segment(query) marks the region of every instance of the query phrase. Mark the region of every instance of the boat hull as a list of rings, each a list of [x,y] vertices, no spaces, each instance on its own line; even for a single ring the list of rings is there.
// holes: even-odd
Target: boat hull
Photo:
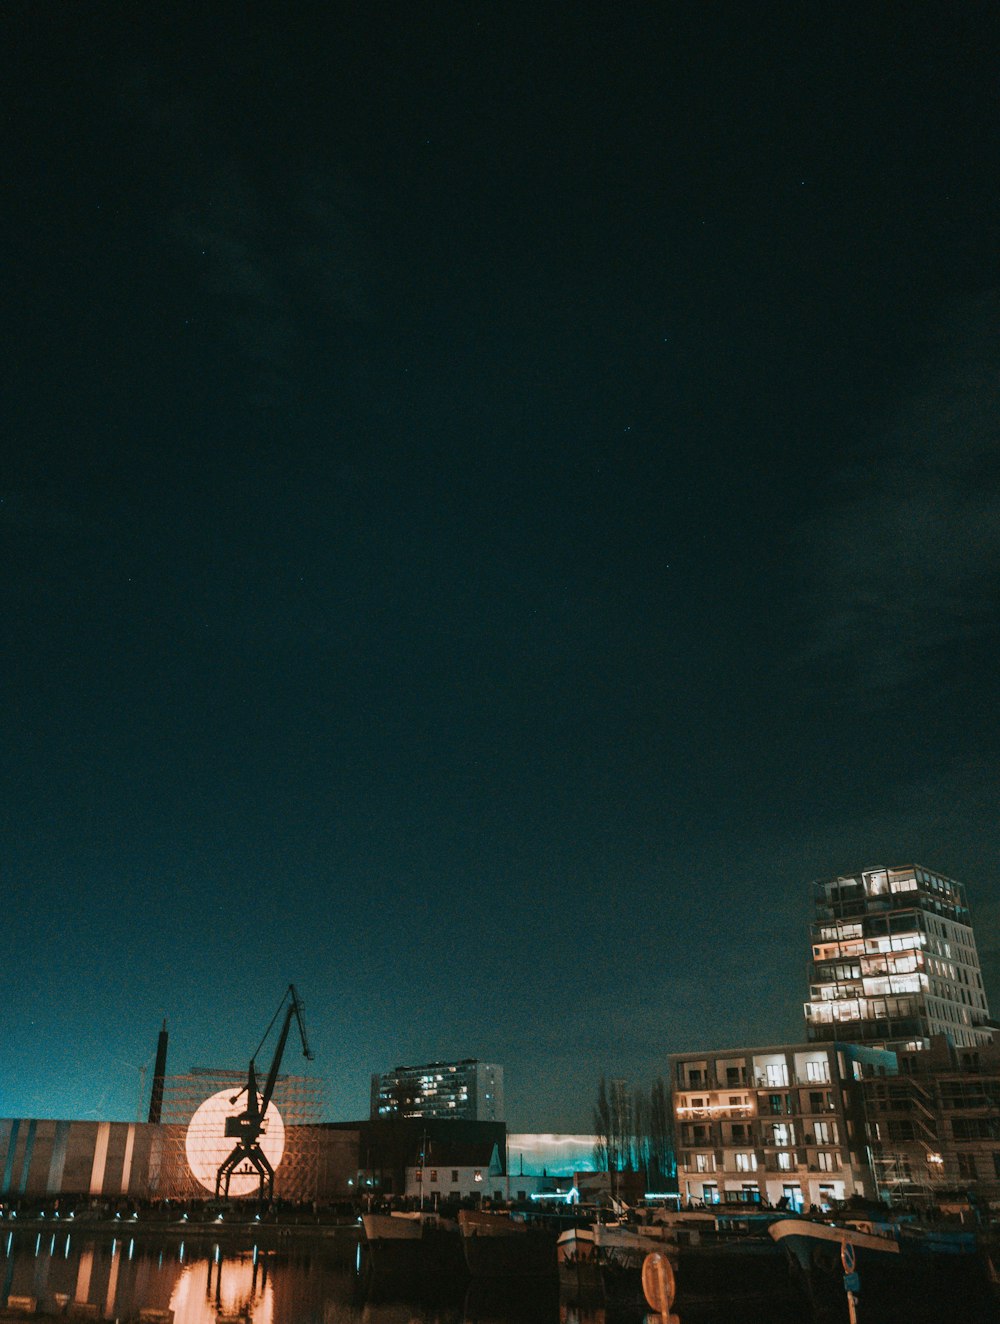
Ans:
[[[413,1217],[379,1214],[362,1215],[365,1253],[371,1270],[381,1277],[401,1277],[410,1278],[433,1277],[464,1278],[466,1271],[458,1227],[455,1222],[433,1215]]]
[[[901,1227],[892,1235],[879,1235],[847,1225],[816,1224],[805,1219],[787,1219],[774,1224],[770,1234],[786,1254],[794,1280],[814,1309],[845,1301],[843,1244],[851,1245],[859,1295],[877,1315],[886,1312],[886,1318],[893,1318],[892,1311],[918,1299],[925,1304],[938,1303],[946,1319],[963,1305],[988,1299],[989,1291],[986,1258],[977,1247],[975,1236],[967,1232]]]
[[[648,1224],[598,1224],[560,1236],[560,1285],[620,1306],[644,1304],[640,1273],[645,1259],[653,1250],[667,1255],[674,1269],[679,1306],[725,1297],[733,1299],[759,1297],[770,1299],[790,1295],[786,1262],[783,1253],[767,1235],[720,1233],[713,1223],[694,1228]]]
[[[464,1210],[459,1212],[459,1224],[463,1251],[470,1276],[474,1279],[547,1279],[555,1281],[557,1274],[556,1245],[557,1235],[555,1230],[539,1224],[513,1219],[508,1214]]]
[[[598,1261],[593,1229],[588,1227],[577,1227],[565,1230],[558,1237],[556,1245],[556,1256],[560,1286],[570,1292],[588,1298],[603,1293],[603,1285],[600,1266]]]

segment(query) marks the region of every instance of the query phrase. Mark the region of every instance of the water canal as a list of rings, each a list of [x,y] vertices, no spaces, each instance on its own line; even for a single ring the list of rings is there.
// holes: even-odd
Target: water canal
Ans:
[[[533,1324],[641,1324],[645,1313],[639,1308],[613,1314],[600,1305],[560,1299],[557,1287],[512,1292],[489,1284],[459,1284],[429,1293],[405,1284],[379,1284],[366,1279],[356,1261],[353,1241],[298,1238],[284,1246],[226,1245],[202,1236],[189,1241],[130,1234],[126,1227],[119,1236],[62,1227],[57,1230],[4,1230],[0,1236],[0,1318],[4,1300],[33,1297],[40,1316],[86,1318],[136,1324],[141,1308],[171,1311],[174,1324],[216,1324],[220,1319],[259,1324]],[[774,1324],[812,1324],[813,1314],[796,1302],[730,1299],[705,1300],[680,1313],[680,1324],[745,1324],[748,1319]],[[957,1302],[952,1319],[921,1313],[920,1302],[906,1302],[890,1316],[868,1317],[861,1307],[858,1324],[924,1324],[982,1324],[1000,1319],[1000,1309],[969,1313],[967,1306]]]

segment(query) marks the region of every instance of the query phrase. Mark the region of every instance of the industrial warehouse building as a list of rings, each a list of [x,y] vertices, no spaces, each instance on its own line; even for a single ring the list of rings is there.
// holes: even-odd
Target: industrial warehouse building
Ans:
[[[508,1196],[523,1198],[544,1191],[569,1191],[582,1172],[593,1172],[595,1137],[584,1135],[507,1135],[504,1124],[426,1119],[392,1119],[351,1123],[329,1123],[284,1127],[284,1152],[275,1167],[275,1198],[324,1205],[367,1197],[425,1197],[429,1203],[458,1198]],[[183,1124],[0,1118],[0,1204],[68,1197],[108,1202],[185,1201],[212,1197],[213,1169],[202,1169],[200,1178],[189,1160]],[[254,1194],[235,1187],[234,1194]]]
[[[0,1119],[0,1201],[66,1196],[87,1197],[111,1202],[208,1198],[213,1192],[198,1185],[180,1157],[184,1151],[184,1128],[162,1124],[39,1119]],[[350,1198],[356,1180],[359,1133],[318,1126],[285,1129],[286,1143],[283,1161],[276,1167],[275,1198],[329,1202]]]

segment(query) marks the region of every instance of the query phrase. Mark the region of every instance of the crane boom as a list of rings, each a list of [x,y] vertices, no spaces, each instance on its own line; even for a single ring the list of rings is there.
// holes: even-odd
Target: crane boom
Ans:
[[[260,1111],[264,1114],[273,1094],[293,1015],[298,1023],[304,1057],[309,1060],[313,1059],[305,1029],[303,1008],[294,985],[290,984],[286,995],[290,1000],[269,1073],[265,1084]]]
[[[219,1168],[216,1178],[216,1195],[222,1194],[228,1199],[230,1178],[243,1161],[260,1175],[260,1199],[273,1195],[274,1170],[260,1147],[259,1139],[266,1127],[266,1115],[276,1084],[293,1016],[297,1022],[304,1056],[309,1060],[313,1059],[305,1029],[304,1010],[294,985],[290,984],[256,1052],[250,1061],[245,1089],[246,1105],[242,1112],[225,1120],[225,1136],[238,1140],[235,1148]],[[267,1078],[261,1096],[257,1091],[256,1056],[285,1006],[286,999],[288,1004]]]

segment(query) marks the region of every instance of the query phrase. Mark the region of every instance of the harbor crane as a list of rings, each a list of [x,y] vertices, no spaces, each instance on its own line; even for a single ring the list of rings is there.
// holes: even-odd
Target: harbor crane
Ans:
[[[293,1016],[297,1022],[304,1057],[311,1061],[314,1055],[310,1049],[305,1027],[303,1006],[293,984],[289,986],[249,1064],[247,1083],[229,1102],[236,1103],[242,1094],[246,1093],[246,1106],[243,1111],[225,1120],[225,1137],[237,1139],[236,1147],[219,1167],[216,1178],[216,1198],[228,1199],[231,1176],[244,1164],[243,1172],[254,1171],[259,1175],[259,1194],[261,1201],[273,1198],[274,1169],[261,1148],[259,1138],[266,1129],[266,1113],[273,1094]],[[258,1094],[255,1059],[283,1010],[285,1015],[269,1071],[262,1092]]]

